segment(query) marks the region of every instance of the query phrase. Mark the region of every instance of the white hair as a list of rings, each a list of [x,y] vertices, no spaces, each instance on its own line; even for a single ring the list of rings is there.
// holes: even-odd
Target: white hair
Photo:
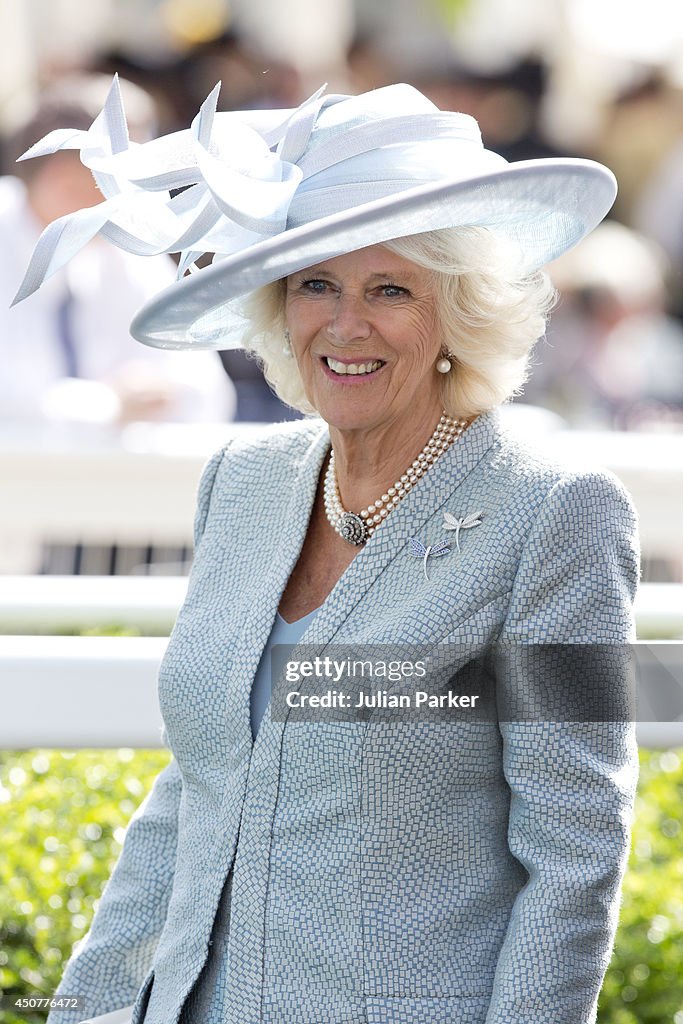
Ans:
[[[536,341],[544,334],[548,315],[557,295],[548,277],[542,271],[524,275],[519,268],[519,255],[486,228],[468,227],[438,230],[387,241],[383,247],[432,272],[438,328],[452,364],[452,370],[440,377],[443,409],[452,417],[469,417],[484,412],[519,394],[528,374],[529,355]],[[284,354],[286,280],[279,280],[260,289],[246,299],[244,310],[249,322],[243,340],[244,348],[262,363],[266,379],[285,403],[305,413],[315,413],[305,394],[295,361]]]

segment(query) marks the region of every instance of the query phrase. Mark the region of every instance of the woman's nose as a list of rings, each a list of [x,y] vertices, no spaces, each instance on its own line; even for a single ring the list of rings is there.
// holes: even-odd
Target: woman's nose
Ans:
[[[328,334],[332,339],[342,343],[349,343],[359,340],[367,339],[372,331],[365,312],[363,300],[354,295],[346,294],[337,298],[326,329]]]

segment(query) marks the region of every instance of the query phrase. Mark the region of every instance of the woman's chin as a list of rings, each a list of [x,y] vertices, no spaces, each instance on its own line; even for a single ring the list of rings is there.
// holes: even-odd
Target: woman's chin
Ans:
[[[340,431],[350,431],[367,430],[377,426],[383,422],[383,418],[376,410],[359,408],[354,409],[334,407],[323,407],[318,409],[320,417],[331,427]]]
[[[310,398],[320,417],[331,427],[341,430],[356,430],[370,428],[387,417],[389,413],[383,414],[382,403],[361,392],[365,389],[348,389],[342,394],[330,395],[327,389],[322,389]]]

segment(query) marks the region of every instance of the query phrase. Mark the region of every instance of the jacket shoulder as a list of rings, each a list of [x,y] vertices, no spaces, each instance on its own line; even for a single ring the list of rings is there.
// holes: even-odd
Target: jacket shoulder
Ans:
[[[204,467],[198,487],[194,535],[196,548],[204,531],[211,506],[236,488],[248,500],[253,502],[277,486],[283,487],[309,454],[325,441],[328,429],[321,419],[310,419],[265,425],[235,425],[231,436],[211,457]]]
[[[211,476],[211,485],[220,485],[229,478],[234,479],[236,475],[267,483],[273,474],[279,477],[294,470],[314,448],[323,443],[327,435],[327,426],[319,417],[273,424],[236,425],[234,431],[227,441],[210,459],[205,474]]]
[[[500,430],[489,452],[487,463],[489,469],[499,480],[500,486],[508,492],[522,491],[528,495],[529,499],[542,505],[551,495],[576,494],[610,497],[619,504],[633,509],[631,496],[619,478],[611,471],[603,467],[591,465],[580,465],[573,461],[556,457],[548,450],[518,437],[508,430]]]
[[[326,424],[318,417],[270,424],[239,425],[234,431],[222,451],[229,451],[231,459],[243,458],[249,460],[269,461],[274,458],[290,457],[295,458],[304,454],[313,442],[326,431]]]

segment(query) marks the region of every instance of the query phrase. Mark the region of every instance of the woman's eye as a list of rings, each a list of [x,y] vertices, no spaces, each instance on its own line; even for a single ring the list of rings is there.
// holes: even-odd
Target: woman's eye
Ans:
[[[327,284],[324,280],[318,279],[310,279],[302,282],[301,286],[302,290],[315,294],[324,294],[327,288]]]
[[[393,284],[386,284],[381,286],[381,293],[388,298],[392,298],[406,296],[408,293],[407,289]]]

